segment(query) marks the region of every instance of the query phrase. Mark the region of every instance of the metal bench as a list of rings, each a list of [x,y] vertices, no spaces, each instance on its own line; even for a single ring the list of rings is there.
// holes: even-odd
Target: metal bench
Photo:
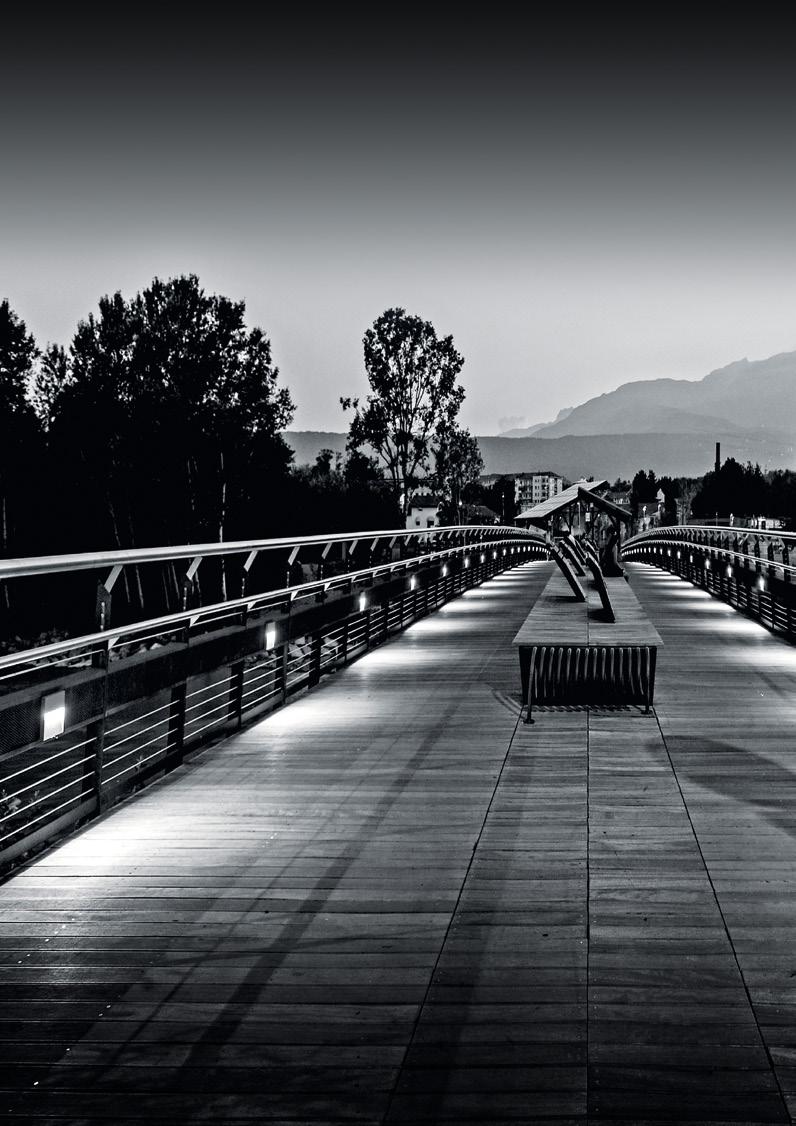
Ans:
[[[605,578],[597,564],[587,560],[593,579],[584,592],[585,602],[573,594],[572,579],[560,563],[514,639],[519,653],[523,705],[527,705],[526,723],[532,723],[533,704],[593,705],[640,704],[648,711],[653,704],[657,650],[663,643],[624,578]]]

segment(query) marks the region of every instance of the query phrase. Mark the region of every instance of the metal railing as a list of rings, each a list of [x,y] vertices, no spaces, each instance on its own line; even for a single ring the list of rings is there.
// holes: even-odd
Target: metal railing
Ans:
[[[303,552],[320,554],[313,580],[185,608],[125,625],[109,626],[109,603],[92,633],[0,656],[0,868],[5,868],[182,762],[186,752],[259,717],[452,598],[496,574],[531,559],[548,557],[547,541],[538,533],[506,527],[458,527],[234,544],[193,546],[46,559],[0,561],[0,577],[25,579],[32,574],[58,574],[66,570],[111,570],[102,583],[109,596],[122,567],[189,560],[188,583],[205,557],[284,552],[293,564]],[[372,566],[354,567],[357,545],[364,542],[369,561],[381,549],[382,560]],[[330,558],[335,545],[347,545],[336,563]],[[249,570],[243,561],[240,586],[244,591]]]
[[[759,531],[733,527],[706,528],[702,526],[685,525],[652,529],[630,538],[621,547],[622,558],[655,565],[681,577],[753,618],[768,629],[796,641],[796,567],[790,563],[796,546],[796,536],[787,533]]]

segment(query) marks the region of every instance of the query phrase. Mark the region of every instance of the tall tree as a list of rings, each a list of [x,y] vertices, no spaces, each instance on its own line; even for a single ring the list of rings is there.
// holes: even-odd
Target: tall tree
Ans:
[[[463,491],[476,483],[483,470],[483,461],[476,438],[466,429],[462,429],[454,424],[446,427],[438,434],[434,449],[435,464],[432,478],[433,486],[440,494],[451,519],[456,523],[462,523],[462,510]]]
[[[246,329],[244,303],[205,293],[194,274],[163,281],[159,279],[129,301],[119,293],[100,299],[98,312],[79,324],[67,355],[52,348],[45,356],[36,395],[38,408],[47,419],[51,445],[63,461],[71,461],[75,476],[82,484],[82,548],[98,545],[131,546],[145,543],[226,539],[235,534],[268,534],[271,508],[266,502],[275,475],[284,474],[292,454],[279,433],[292,419],[293,405],[288,390],[279,387],[269,341],[260,329]]]
[[[7,299],[0,302],[0,555],[22,554],[30,547],[29,536],[35,519],[36,487],[40,458],[40,429],[34,412],[28,400],[28,393],[38,352],[33,336],[28,333],[25,323],[14,313]]]
[[[465,360],[454,347],[452,336],[438,338],[433,324],[400,308],[390,308],[383,313],[366,332],[363,340],[365,367],[371,391],[362,407],[357,399],[341,398],[343,410],[354,409],[348,437],[349,451],[370,447],[387,470],[404,514],[408,511],[412,488],[429,469],[432,440],[453,424],[464,396],[464,390],[456,381]]]

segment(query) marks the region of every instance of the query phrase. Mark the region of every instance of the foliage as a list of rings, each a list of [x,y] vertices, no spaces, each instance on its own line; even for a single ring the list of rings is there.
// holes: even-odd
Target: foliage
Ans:
[[[769,488],[759,465],[742,465],[733,458],[728,458],[721,466],[718,472],[712,471],[705,475],[692,503],[692,511],[699,516],[711,517],[717,514],[726,517],[730,514],[743,515],[766,514],[769,497]]]
[[[639,504],[649,504],[655,502],[659,485],[654,471],[650,469],[646,473],[643,469],[636,472],[631,485],[631,504],[634,508]]]
[[[100,299],[98,312],[79,324],[68,354],[54,347],[46,351],[33,395],[56,461],[66,466],[81,489],[80,519],[72,525],[71,536],[83,548],[216,540],[269,533],[266,478],[285,474],[291,454],[279,433],[292,419],[293,405],[287,390],[278,386],[269,342],[260,329],[246,330],[244,303],[205,293],[195,275],[162,281],[158,279],[128,302],[120,293]]]
[[[319,453],[313,466],[300,466],[293,469],[285,485],[289,503],[284,514],[283,534],[295,535],[393,528],[401,526],[402,518],[392,490],[375,460],[355,451],[344,459],[326,448]]]
[[[434,471],[431,479],[433,488],[440,496],[452,523],[462,523],[462,505],[464,490],[476,483],[483,470],[483,461],[476,438],[467,430],[452,424],[442,429],[438,435],[434,448]]]
[[[386,469],[404,514],[408,511],[412,489],[429,468],[432,441],[453,425],[464,396],[463,388],[455,382],[464,363],[450,336],[439,339],[431,323],[400,308],[389,308],[378,318],[364,336],[364,362],[371,391],[362,407],[357,399],[341,398],[342,409],[355,411],[349,428],[348,447],[352,452],[369,446]]]
[[[35,500],[41,472],[43,438],[38,420],[28,401],[27,394],[38,355],[38,349],[24,322],[14,313],[6,299],[0,302],[0,555],[24,554],[35,534],[37,512]],[[8,595],[5,589],[0,594],[7,607]]]

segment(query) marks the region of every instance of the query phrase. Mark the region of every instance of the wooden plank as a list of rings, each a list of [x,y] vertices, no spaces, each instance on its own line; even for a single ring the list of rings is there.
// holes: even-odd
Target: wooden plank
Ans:
[[[166,779],[27,868],[0,888],[0,1085],[10,1121],[96,1123],[223,1121],[287,1123],[454,1121],[562,1123],[785,1122],[796,1098],[796,989],[791,978],[796,914],[795,651],[697,591],[647,568],[630,566],[635,592],[622,580],[607,580],[636,638],[650,617],[667,646],[659,672],[657,717],[596,708],[541,709],[535,728],[520,726],[513,637],[550,577],[551,564],[531,564],[471,592],[257,726],[203,753]],[[580,608],[588,632],[609,626]]]

